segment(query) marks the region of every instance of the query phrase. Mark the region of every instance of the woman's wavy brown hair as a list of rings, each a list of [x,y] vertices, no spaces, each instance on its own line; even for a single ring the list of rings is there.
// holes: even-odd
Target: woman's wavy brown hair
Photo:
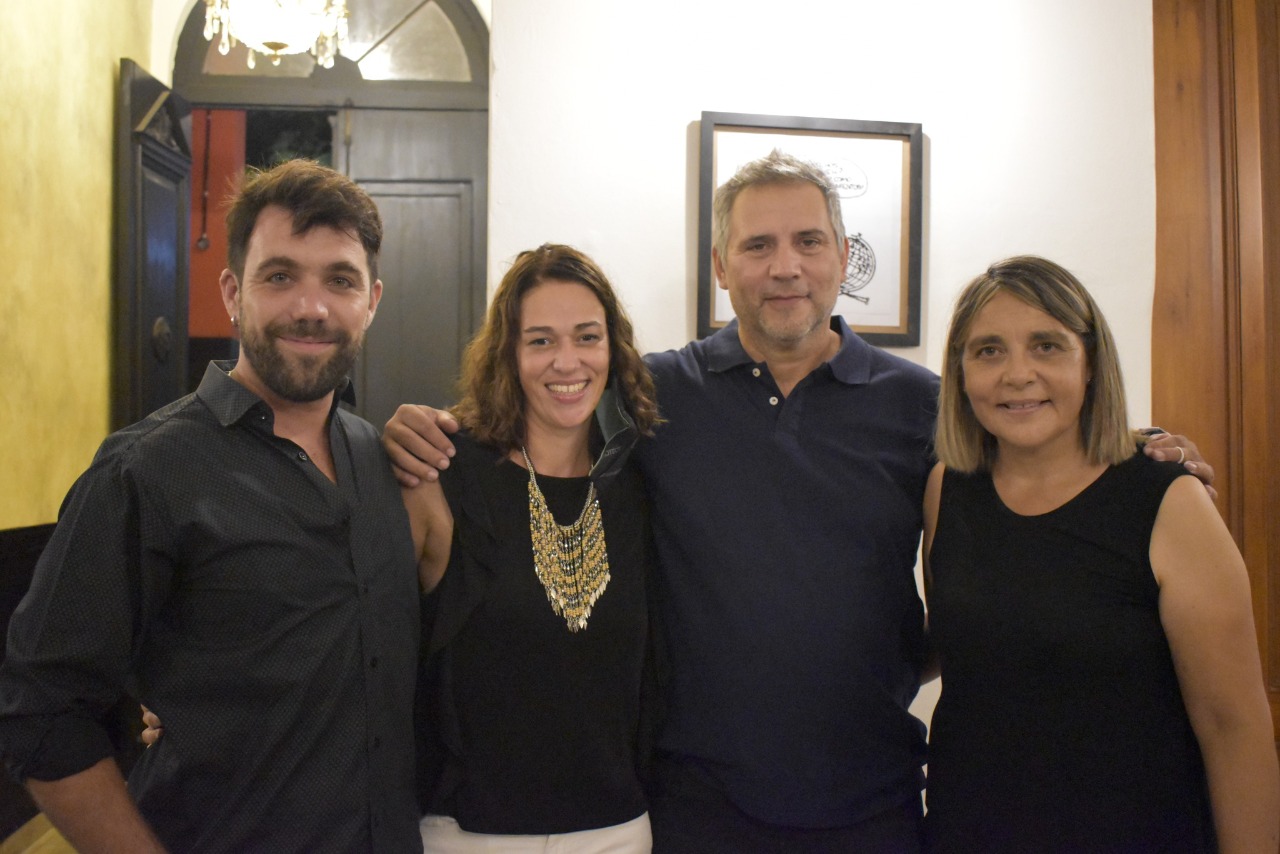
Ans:
[[[593,293],[604,307],[610,356],[610,376],[641,434],[650,436],[659,419],[653,380],[634,343],[633,327],[614,290],[600,267],[583,253],[567,245],[544,244],[536,249],[521,252],[502,280],[489,306],[485,323],[468,344],[463,355],[459,388],[461,399],[451,411],[478,441],[505,452],[521,447],[525,437],[525,398],[519,378],[516,349],[520,328],[520,309],[523,296],[546,280],[580,283]]]

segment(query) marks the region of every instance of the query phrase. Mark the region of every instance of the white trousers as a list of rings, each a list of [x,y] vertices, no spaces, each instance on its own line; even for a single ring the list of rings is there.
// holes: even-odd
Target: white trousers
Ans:
[[[472,833],[462,830],[453,818],[437,815],[428,815],[421,818],[420,829],[425,854],[532,854],[536,852],[550,854],[649,854],[653,845],[648,815],[646,813],[632,820],[615,826],[569,833],[548,835],[507,835]]]

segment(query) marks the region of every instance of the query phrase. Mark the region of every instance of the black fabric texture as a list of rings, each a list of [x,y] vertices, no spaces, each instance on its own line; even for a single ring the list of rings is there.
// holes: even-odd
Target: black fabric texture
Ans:
[[[16,778],[56,779],[84,769],[112,753],[103,715],[127,691],[157,712],[166,727],[162,739],[140,757],[128,785],[144,817],[171,851],[420,851],[413,783],[412,698],[419,624],[417,582],[407,519],[375,429],[335,405],[328,432],[338,482],[329,481],[294,443],[274,436],[271,408],[226,374],[226,366],[210,365],[198,391],[106,439],[89,470],[73,485],[28,593],[10,622],[7,657],[0,672],[0,748]]]
[[[1002,503],[988,474],[945,474],[931,559],[930,628],[941,659],[943,687],[931,731],[926,827],[932,850],[939,852],[1206,852],[1216,850],[1201,757],[1185,709],[1158,610],[1159,591],[1148,556],[1154,522],[1168,485],[1187,472],[1175,464],[1154,462],[1139,454],[1108,470],[1077,496],[1051,513],[1018,516]]]
[[[554,611],[534,571],[529,532],[528,471],[461,433],[453,439],[458,452],[441,479],[456,521],[450,563],[439,586],[425,601],[428,625],[419,698],[420,795],[425,811],[452,816],[468,832],[502,834],[554,834],[610,826],[632,820],[646,810],[637,771],[640,748],[640,707],[647,634],[646,579],[651,552],[643,486],[633,465],[626,465],[598,491],[611,577],[584,629],[572,634]],[[538,476],[539,485],[560,524],[577,519],[587,495],[588,479]]]

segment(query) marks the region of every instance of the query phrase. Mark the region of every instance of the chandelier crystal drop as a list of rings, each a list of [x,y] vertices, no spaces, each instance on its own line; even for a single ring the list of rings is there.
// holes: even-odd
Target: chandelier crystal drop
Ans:
[[[218,51],[225,56],[238,41],[248,48],[248,68],[256,66],[256,54],[262,54],[278,67],[282,56],[310,51],[318,64],[325,68],[332,68],[335,56],[346,48],[348,31],[346,0],[206,0],[204,37],[211,42],[218,36]]]

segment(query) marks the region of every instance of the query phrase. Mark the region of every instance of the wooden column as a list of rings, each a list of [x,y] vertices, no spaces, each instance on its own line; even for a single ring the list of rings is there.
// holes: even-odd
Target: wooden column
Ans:
[[[1219,507],[1249,566],[1261,650],[1274,717],[1280,721],[1280,518],[1280,443],[1270,435],[1280,422],[1280,171],[1280,25],[1274,0],[1153,0],[1157,195],[1156,282],[1153,315],[1153,417],[1160,426],[1192,436],[1218,471]]]

